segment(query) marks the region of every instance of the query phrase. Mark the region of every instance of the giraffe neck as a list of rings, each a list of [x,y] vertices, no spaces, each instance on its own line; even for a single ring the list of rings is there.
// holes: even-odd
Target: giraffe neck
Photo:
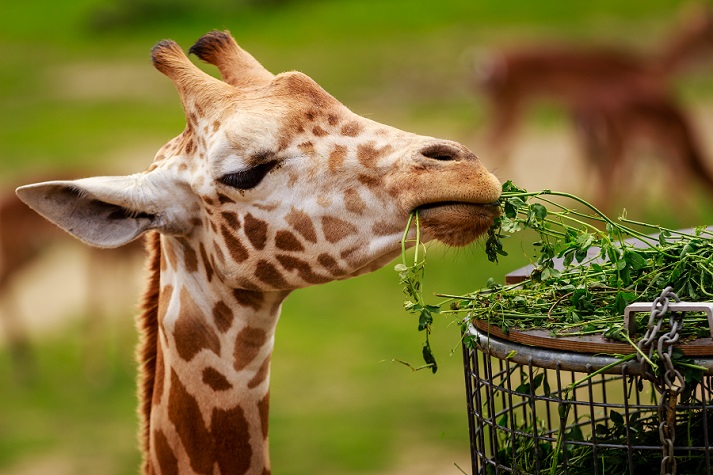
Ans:
[[[227,288],[196,256],[200,255],[187,241],[162,236],[160,268],[160,289],[157,296],[156,319],[157,323],[155,368],[150,403],[144,406],[147,410],[147,473],[250,474],[262,475],[270,473],[267,437],[270,363],[276,325],[286,292],[258,292]]]

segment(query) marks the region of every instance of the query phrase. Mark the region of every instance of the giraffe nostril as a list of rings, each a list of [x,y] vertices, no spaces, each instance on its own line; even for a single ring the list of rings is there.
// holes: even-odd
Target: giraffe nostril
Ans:
[[[432,159],[440,161],[452,161],[458,159],[461,154],[459,150],[449,145],[443,144],[434,144],[436,145],[431,145],[425,148],[420,152],[422,156]]]

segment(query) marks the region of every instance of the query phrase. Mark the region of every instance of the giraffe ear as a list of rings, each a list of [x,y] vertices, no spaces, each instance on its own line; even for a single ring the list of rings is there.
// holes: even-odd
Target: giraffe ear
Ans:
[[[168,203],[162,203],[154,197],[148,202],[146,194],[139,189],[138,182],[145,179],[146,175],[133,175],[122,177],[99,177],[68,181],[54,181],[22,186],[16,190],[18,197],[35,211],[58,226],[87,244],[98,247],[107,248],[118,247],[135,239],[148,230],[165,228],[163,215]]]

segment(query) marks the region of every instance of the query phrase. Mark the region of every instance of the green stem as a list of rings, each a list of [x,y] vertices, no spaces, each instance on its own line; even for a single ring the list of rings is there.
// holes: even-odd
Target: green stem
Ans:
[[[632,353],[621,357],[614,362],[604,366],[601,368],[589,374],[583,378],[570,384],[566,391],[568,392],[574,389],[581,384],[599,375],[616,366],[632,360],[636,358],[636,354]]]
[[[406,245],[408,232],[409,232],[411,227],[412,221],[414,217],[414,211],[409,216],[408,222],[401,241],[402,259],[402,264],[406,267]]]
[[[635,350],[641,357],[649,364],[654,372],[658,371],[658,366],[654,362],[649,359],[647,355],[643,353],[636,343],[632,341],[626,332],[622,332],[622,335],[626,340]]]

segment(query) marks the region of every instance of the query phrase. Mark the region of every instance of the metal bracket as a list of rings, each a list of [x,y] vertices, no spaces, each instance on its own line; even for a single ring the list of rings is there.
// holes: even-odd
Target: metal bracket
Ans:
[[[706,313],[712,339],[713,337],[713,303],[703,302],[670,302],[667,309],[671,312],[702,312]],[[652,303],[644,302],[637,302],[629,305],[625,308],[624,315],[624,326],[631,336],[635,333],[635,320],[632,316],[632,313],[651,313],[652,309]]]

